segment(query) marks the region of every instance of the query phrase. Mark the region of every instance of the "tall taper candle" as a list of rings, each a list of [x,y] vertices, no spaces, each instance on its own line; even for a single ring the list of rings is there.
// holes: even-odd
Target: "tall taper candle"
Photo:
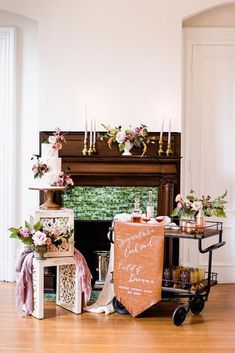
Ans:
[[[96,143],[96,116],[94,119],[94,130],[93,135],[94,133],[93,142],[94,146]]]
[[[84,140],[87,141],[87,103],[85,106],[85,136]]]
[[[168,139],[168,144],[172,143],[171,142],[171,117],[169,121],[169,126]]]
[[[92,145],[92,120],[91,118],[90,131],[90,148]]]
[[[164,122],[164,118],[163,118],[161,131],[160,134],[160,142],[162,142],[163,134]]]

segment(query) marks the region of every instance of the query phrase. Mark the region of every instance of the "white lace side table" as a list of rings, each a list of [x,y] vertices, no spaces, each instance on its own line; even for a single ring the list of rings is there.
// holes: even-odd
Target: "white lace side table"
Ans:
[[[44,267],[57,266],[57,277],[56,300],[56,304],[76,314],[82,313],[82,295],[76,274],[76,269],[75,262],[73,257],[59,257],[57,258],[48,258],[44,260],[39,260],[33,257],[33,270],[32,274],[33,284],[33,292],[34,310],[32,314],[35,318],[42,319],[44,318]]]

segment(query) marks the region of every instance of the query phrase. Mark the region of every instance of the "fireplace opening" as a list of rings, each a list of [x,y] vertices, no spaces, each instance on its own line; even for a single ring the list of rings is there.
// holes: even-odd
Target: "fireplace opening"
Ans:
[[[107,235],[109,228],[112,224],[112,220],[95,220],[97,221],[89,220],[75,220],[75,247],[82,253],[86,260],[92,275],[92,285],[94,289],[99,289],[103,287],[105,275],[106,275],[107,271],[109,256],[110,244]]]
[[[157,203],[158,187],[152,187],[133,186],[121,187],[117,186],[111,187],[98,187],[76,186],[63,194],[63,203],[64,207],[73,209],[75,214],[75,232],[74,236],[75,242],[75,247],[84,255],[93,278],[92,283],[93,287],[98,289],[103,287],[104,279],[108,264],[110,244],[107,235],[109,228],[112,224],[113,219],[116,214],[125,213],[130,213],[133,206],[133,201],[135,197],[139,198],[142,212],[146,212],[146,208],[148,199],[149,191],[152,192],[155,211],[157,208]]]

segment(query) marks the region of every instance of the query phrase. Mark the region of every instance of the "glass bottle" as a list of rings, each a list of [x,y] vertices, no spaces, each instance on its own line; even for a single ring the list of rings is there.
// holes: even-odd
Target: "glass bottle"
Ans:
[[[154,216],[154,205],[152,191],[149,191],[149,195],[147,205],[147,218],[153,218]]]
[[[135,198],[134,201],[134,207],[132,211],[131,218],[132,222],[136,223],[140,223],[141,221],[141,217],[142,213],[140,207],[140,202],[138,198]]]
[[[204,233],[204,229],[206,225],[206,220],[203,210],[199,210],[197,215],[196,216],[196,229],[197,233],[202,234]]]

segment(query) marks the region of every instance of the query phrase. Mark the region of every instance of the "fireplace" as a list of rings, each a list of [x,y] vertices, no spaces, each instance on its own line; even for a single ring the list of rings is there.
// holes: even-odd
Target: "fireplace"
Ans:
[[[120,153],[115,143],[110,150],[105,142],[98,141],[96,145],[97,154],[90,156],[82,156],[84,132],[68,132],[66,135],[66,143],[60,153],[60,157],[62,157],[62,170],[69,169],[76,186],[81,187],[150,187],[157,188],[158,192],[157,213],[160,215],[169,215],[173,209],[175,196],[179,193],[180,185],[180,133],[172,133],[171,140],[173,155],[169,156],[163,155],[158,157],[158,141],[153,145],[148,145],[148,150],[146,155],[142,157],[139,156],[140,150],[133,148],[133,156],[124,157]],[[102,249],[100,244],[97,245],[97,239],[92,238],[86,243],[79,235],[83,227],[87,228],[94,226],[94,221],[98,222],[95,226],[97,230],[100,221],[100,227],[102,220],[94,220],[80,219],[75,225],[77,229],[75,236],[76,246],[81,249],[88,261],[91,256],[91,252]],[[173,260],[176,265],[178,262],[178,240],[174,239],[172,243],[166,243],[167,252],[173,252]],[[49,131],[40,132],[40,144],[53,133]],[[167,142],[167,137],[165,133],[163,136],[163,150],[166,150]],[[63,199],[61,194],[57,193],[55,196],[57,202],[62,203]],[[106,231],[109,224],[106,224],[101,238],[106,238]],[[159,133],[150,132],[150,136],[159,136]],[[40,202],[44,202],[44,196],[41,192]],[[107,248],[108,243],[101,245]],[[103,220],[104,222],[112,220]],[[167,257],[165,261],[167,264]],[[94,272],[94,266],[92,271]]]

